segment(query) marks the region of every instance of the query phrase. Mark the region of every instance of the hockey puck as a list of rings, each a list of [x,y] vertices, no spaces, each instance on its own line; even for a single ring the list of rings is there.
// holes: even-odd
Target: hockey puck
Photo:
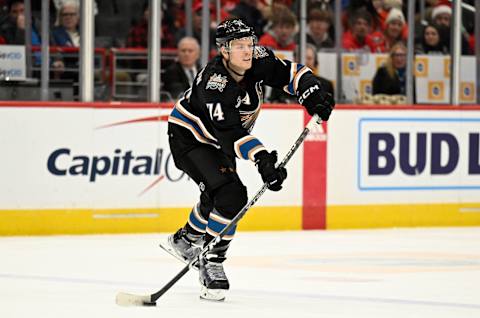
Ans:
[[[156,306],[156,302],[143,302],[143,306]]]

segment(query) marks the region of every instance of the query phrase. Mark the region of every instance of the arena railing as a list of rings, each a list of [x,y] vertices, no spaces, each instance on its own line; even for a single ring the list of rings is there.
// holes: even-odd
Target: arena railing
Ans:
[[[147,101],[148,75],[148,50],[141,48],[112,48],[110,56],[110,77],[111,89],[110,100],[136,101]],[[161,71],[163,74],[166,67],[175,61],[177,54],[177,50],[173,48],[161,48]],[[161,91],[161,100],[170,102],[173,101],[172,96],[166,92]]]
[[[50,80],[59,82],[64,81],[71,81],[73,89],[73,98],[78,101],[79,74],[80,70],[79,66],[80,62],[80,49],[77,47],[64,47],[52,46],[49,48],[50,56]],[[108,96],[107,92],[108,88],[108,76],[107,57],[108,51],[104,48],[95,48],[94,53],[95,84],[96,100],[106,100]],[[39,78],[41,70],[41,57],[40,55],[41,47],[37,46],[32,47],[32,74],[34,78]],[[64,66],[62,69],[58,70],[52,67],[53,62],[57,60],[63,61]]]

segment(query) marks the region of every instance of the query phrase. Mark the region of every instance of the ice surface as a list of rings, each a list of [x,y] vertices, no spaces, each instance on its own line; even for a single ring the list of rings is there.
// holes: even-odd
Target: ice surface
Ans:
[[[158,290],[182,269],[183,264],[159,248],[158,243],[167,234],[28,237],[0,237],[0,318],[33,317],[75,318],[86,317],[126,317],[130,318],[151,317],[248,317],[350,317],[355,318],[370,317],[436,317],[480,317],[480,228],[440,228],[435,229],[415,229],[279,232],[238,232],[231,248],[225,267],[231,283],[231,289],[224,303],[214,303],[200,300],[197,272],[192,270],[159,300],[156,307],[120,307],[115,304],[115,295],[120,291],[147,295]]]

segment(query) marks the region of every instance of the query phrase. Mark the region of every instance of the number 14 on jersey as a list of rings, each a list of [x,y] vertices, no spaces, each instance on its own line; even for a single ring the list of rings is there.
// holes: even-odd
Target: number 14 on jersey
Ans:
[[[206,105],[209,111],[210,116],[212,120],[220,121],[224,120],[224,114],[222,110],[221,104],[219,102],[217,103],[207,103]]]

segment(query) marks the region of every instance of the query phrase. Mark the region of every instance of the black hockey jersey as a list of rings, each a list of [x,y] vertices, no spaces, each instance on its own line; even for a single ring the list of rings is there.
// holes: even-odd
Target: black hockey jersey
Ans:
[[[258,116],[263,100],[263,84],[282,89],[293,95],[297,95],[299,81],[302,76],[313,76],[309,68],[303,65],[277,58],[272,51],[260,46],[256,46],[253,56],[252,67],[246,72],[242,81],[237,82],[232,78],[222,62],[222,57],[218,56],[209,62],[197,75],[191,87],[175,105],[173,110],[169,117],[169,123],[175,127],[183,127],[181,135],[185,142],[208,144],[221,150],[231,156],[254,161],[254,155],[262,150],[266,150],[262,143],[250,133]]]

